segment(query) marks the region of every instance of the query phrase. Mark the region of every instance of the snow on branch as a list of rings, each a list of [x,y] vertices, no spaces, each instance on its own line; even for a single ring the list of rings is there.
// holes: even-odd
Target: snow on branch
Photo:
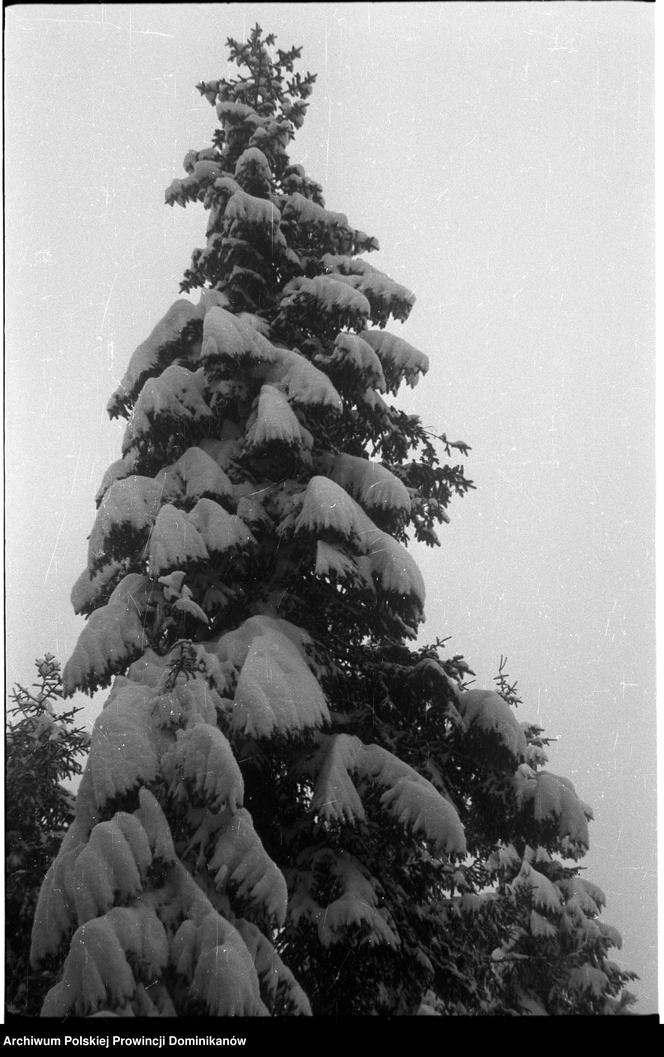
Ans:
[[[254,828],[251,815],[243,807],[232,814],[227,813],[223,824],[216,834],[213,854],[207,867],[214,876],[215,884],[220,891],[228,887],[233,895],[266,920],[267,925],[283,926],[285,920],[288,895],[283,874],[267,854]]]
[[[327,375],[316,367],[298,352],[277,347],[278,363],[267,375],[266,380],[278,384],[285,389],[291,402],[305,406],[327,407],[337,412],[342,411],[342,399]]]
[[[203,370],[190,371],[183,366],[172,364],[157,378],[150,378],[143,387],[134,408],[123,438],[122,449],[125,454],[130,448],[148,442],[155,431],[183,433],[188,427],[197,426],[212,418],[212,414],[204,396],[207,379]]]
[[[334,350],[330,360],[331,365],[342,369],[344,373],[350,376],[350,384],[354,388],[355,383],[361,382],[364,387],[376,389],[380,392],[386,392],[387,386],[380,359],[370,344],[358,335],[342,332],[336,336],[334,343]]]
[[[268,737],[276,732],[284,734],[319,726],[330,717],[323,691],[307,664],[301,651],[293,641],[275,628],[267,628],[253,638],[238,678],[232,715],[232,729],[256,737]]]
[[[255,451],[275,443],[293,447],[309,447],[309,438],[289,404],[284,394],[273,386],[267,384],[262,386],[255,408],[248,418],[245,443],[248,451]]]
[[[388,390],[396,393],[403,379],[413,388],[417,383],[421,374],[425,374],[429,368],[429,358],[409,344],[404,339],[381,330],[369,330],[361,332],[360,337],[370,345],[377,354],[381,362]]]
[[[148,784],[155,779],[159,770],[158,742],[151,718],[156,695],[153,689],[132,682],[119,676],[103,710],[94,725],[88,766],[96,804],[100,808],[141,784]]]
[[[74,651],[63,672],[63,692],[65,696],[71,695],[76,689],[85,690],[107,685],[112,674],[125,668],[143,652],[148,645],[149,635],[144,622],[147,606],[147,592],[149,581],[141,574],[133,573],[124,577],[112,593],[108,603],[92,613],[81,633]]]
[[[352,495],[361,505],[369,510],[376,509],[386,509],[408,515],[411,509],[410,495],[405,485],[386,468],[379,463],[366,459],[342,453],[336,456],[333,460],[330,477]]]
[[[123,378],[109,401],[107,410],[111,418],[125,414],[128,406],[134,401],[140,389],[148,377],[159,373],[176,358],[188,350],[189,345],[185,337],[188,325],[201,318],[202,314],[199,307],[184,299],[179,299],[173,303],[164,316],[156,325],[146,340],[139,345],[133,354]]]
[[[350,735],[340,734],[322,738],[322,746],[318,759],[320,768],[316,782],[312,806],[324,819],[339,821],[363,821],[366,815],[360,798],[367,783],[377,784],[383,791],[380,801],[382,807],[413,833],[420,832],[443,852],[449,854],[465,854],[466,847],[463,827],[453,804],[444,798],[427,779],[390,752],[377,745],[364,746],[359,739]]]
[[[514,789],[519,805],[532,805],[533,815],[536,821],[541,822],[550,819],[556,820],[558,833],[561,838],[568,837],[572,843],[571,853],[580,847],[586,849],[589,845],[588,820],[592,818],[592,810],[578,797],[571,781],[543,770],[536,772],[526,765],[521,765],[514,776]]]
[[[209,453],[199,446],[192,446],[176,462],[160,471],[155,479],[162,484],[163,500],[183,507],[192,504],[204,497],[218,502],[227,507],[233,505],[233,486],[227,475]]]
[[[526,737],[511,708],[497,692],[482,690],[466,690],[459,695],[457,707],[464,719],[468,730],[474,727],[488,733],[495,733],[501,742],[518,761],[526,759],[527,749]]]

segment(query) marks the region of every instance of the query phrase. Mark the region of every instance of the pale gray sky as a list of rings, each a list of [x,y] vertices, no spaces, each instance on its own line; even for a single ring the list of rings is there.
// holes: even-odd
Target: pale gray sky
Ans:
[[[303,44],[303,67],[319,74],[308,116],[291,152],[324,187],[327,203],[382,242],[373,262],[417,293],[412,319],[392,328],[431,357],[431,371],[419,388],[401,399],[432,427],[473,446],[467,469],[478,489],[452,507],[440,551],[416,553],[429,588],[425,638],[451,635],[450,650],[464,653],[483,685],[490,685],[502,652],[522,691],[520,718],[538,720],[560,741],[550,752],[551,770],[571,777],[582,797],[596,808],[587,873],[609,896],[605,919],[620,928],[626,943],[615,959],[640,973],[640,1012],[656,1009],[654,595],[653,6],[627,3],[22,5],[6,11],[6,511],[7,678],[29,681],[34,657],[48,650],[67,660],[82,624],[71,612],[68,592],[85,563],[96,490],[106,467],[119,455],[121,430],[103,412],[132,352],[175,298],[193,247],[204,243],[203,207],[166,208],[162,197],[188,149],[208,146],[216,119],[193,85],[224,73],[227,36],[243,36],[257,19],[282,47]]]

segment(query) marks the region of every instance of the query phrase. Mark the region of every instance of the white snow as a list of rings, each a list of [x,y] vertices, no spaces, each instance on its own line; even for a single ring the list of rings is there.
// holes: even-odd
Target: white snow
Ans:
[[[259,985],[255,967],[249,951],[238,931],[212,909],[197,925],[193,957],[185,958],[189,975],[193,964],[193,978],[189,993],[202,999],[211,1016],[254,1016],[267,1015],[267,1010],[260,998]],[[179,948],[185,945],[176,946],[177,935],[173,944],[174,952],[179,961],[186,952]],[[190,933],[186,938],[191,950],[192,940]]]
[[[356,858],[344,851],[332,857],[331,871],[336,877],[341,886],[342,894],[322,908],[317,916],[318,934],[323,947],[329,947],[332,943],[347,941],[346,930],[353,925],[363,925],[370,930],[364,942],[370,946],[381,944],[394,948],[399,947],[400,939],[387,922],[387,911],[378,908],[378,898],[374,883],[369,880],[364,869]]]
[[[569,987],[576,991],[589,992],[599,998],[603,996],[609,983],[609,979],[605,973],[591,964],[586,962],[582,966],[572,968],[569,973],[568,980]]]
[[[526,759],[527,745],[525,734],[510,707],[497,692],[484,690],[468,690],[459,695],[457,708],[464,718],[468,730],[475,726],[483,731],[495,733],[512,755],[519,760]]]
[[[253,196],[239,188],[228,200],[224,213],[224,219],[226,230],[230,235],[237,229],[242,231],[245,225],[256,227],[271,231],[279,226],[281,219],[281,215],[278,209],[270,200]]]
[[[198,184],[205,184],[213,181],[221,175],[222,171],[220,164],[211,160],[197,160],[193,166],[192,175]]]
[[[174,464],[161,470],[155,479],[162,483],[164,501],[175,503],[179,501],[190,503],[206,495],[224,501],[232,500],[233,494],[233,487],[227,475],[209,453],[199,446],[193,446],[186,451]]]
[[[256,174],[269,184],[272,178],[272,173],[270,165],[264,153],[255,147],[248,147],[239,157],[235,166],[235,174],[239,176],[248,172],[252,174]]]
[[[112,530],[123,529],[139,539],[152,523],[157,515],[162,499],[163,486],[161,481],[138,475],[132,475],[112,484],[102,499],[89,539],[88,552],[88,563],[91,568],[107,554],[109,536]]]
[[[165,504],[160,510],[151,532],[149,541],[148,560],[150,575],[156,577],[190,564],[206,560],[209,556],[207,548],[203,539],[190,515],[170,504]]]
[[[377,745],[364,746],[358,738],[348,735],[335,735],[324,739],[319,757],[320,769],[315,788],[312,805],[323,818],[351,821],[364,818],[364,809],[361,801],[362,781],[370,781],[382,788],[381,805],[400,822],[414,833],[421,832],[446,854],[464,854],[466,849],[463,827],[454,806],[439,793],[431,783],[416,771],[391,753]]]
[[[364,548],[369,558],[371,572],[384,590],[403,596],[409,596],[415,600],[421,613],[425,599],[425,587],[422,575],[414,559],[404,546],[387,533],[383,532],[370,523],[363,533]]]
[[[267,627],[252,639],[237,682],[232,720],[233,729],[257,737],[268,737],[274,732],[287,733],[318,726],[329,719],[328,707],[321,688],[305,660],[301,650],[289,637],[276,628]]]
[[[347,283],[365,295],[370,302],[376,303],[379,311],[390,311],[398,319],[405,319],[416,301],[413,293],[362,259],[328,254],[323,259],[324,266],[340,280]]]
[[[371,312],[369,302],[363,294],[338,279],[323,275],[310,278],[298,277],[290,281],[284,288],[279,306],[284,309],[304,298],[313,300],[319,310],[325,314],[343,313],[369,320]]]
[[[530,930],[533,936],[538,937],[552,937],[556,936],[558,930],[555,924],[551,922],[536,911],[532,910],[530,916]]]
[[[204,319],[203,334],[202,358],[210,360],[225,359],[235,362],[247,358],[258,363],[274,362],[277,358],[277,353],[267,338],[247,321],[221,307],[213,306],[207,312]]]
[[[153,329],[147,339],[138,346],[131,357],[125,374],[109,402],[108,409],[110,413],[118,413],[118,409],[128,397],[132,397],[138,384],[149,374],[160,373],[167,364],[162,359],[167,344],[178,342],[185,325],[200,316],[198,308],[186,299],[178,299],[170,307],[166,313]]]
[[[147,837],[153,858],[170,865],[175,859],[175,852],[169,825],[156,797],[147,788],[140,788],[139,793],[139,808],[134,814],[143,827]]]
[[[295,531],[318,532],[331,530],[348,540],[359,535],[366,526],[366,515],[342,487],[326,476],[316,475],[309,480],[305,491],[301,510],[295,522]]]
[[[359,570],[355,561],[336,547],[329,544],[319,539],[316,545],[316,556],[315,571],[317,576],[333,576],[343,579],[356,576]]]
[[[124,667],[138,656],[147,647],[147,634],[143,621],[146,604],[147,577],[134,573],[124,577],[111,596],[108,603],[92,613],[81,633],[74,651],[63,672],[63,689],[66,696],[93,683],[103,681],[109,672]]]
[[[192,372],[181,366],[172,364],[159,377],[148,379],[141,391],[125,431],[122,444],[123,453],[144,437],[150,436],[161,420],[162,424],[175,420],[180,425],[195,422],[199,423],[211,418],[211,411],[204,398],[206,376],[202,369]]]
[[[412,388],[417,382],[420,374],[426,373],[429,368],[429,361],[426,356],[401,338],[382,330],[369,330],[361,333],[361,338],[369,344],[377,354],[383,367],[386,379],[389,379],[390,387],[395,393],[403,378]]]
[[[95,503],[98,508],[105,494],[114,482],[130,476],[136,470],[136,453],[130,452],[120,459],[113,462],[106,471],[95,497]]]
[[[381,392],[385,392],[387,388],[381,362],[370,344],[358,335],[342,332],[337,335],[334,343],[335,349],[331,359],[331,363],[347,363],[363,375],[367,387],[373,387]]]
[[[338,231],[348,236],[352,236],[352,230],[349,226],[347,215],[328,210],[296,191],[287,198],[282,211],[284,220],[295,220],[300,226],[311,226],[321,231],[326,232],[332,230]]]
[[[379,463],[366,459],[342,453],[336,456],[332,463],[330,475],[333,480],[344,488],[364,507],[370,509],[387,509],[409,514],[411,509],[410,496],[406,487],[395,475]]]
[[[248,921],[241,919],[236,922],[236,927],[251,954],[258,975],[266,991],[274,998],[279,988],[286,992],[295,1015],[311,1016],[312,1010],[307,996],[290,971],[282,961],[272,945],[255,925]]]
[[[535,781],[525,786],[523,799],[533,800],[534,818],[539,821],[551,816],[558,817],[558,830],[561,837],[569,836],[573,842],[589,846],[588,819],[592,817],[592,812],[578,797],[570,780],[541,770],[535,776]]]
[[[82,572],[75,583],[70,596],[74,612],[78,614],[93,609],[107,587],[117,578],[126,573],[129,563],[128,558],[121,561],[111,560],[91,576],[87,568]]]
[[[290,407],[284,394],[271,385],[263,385],[254,411],[249,417],[246,434],[246,444],[249,449],[258,448],[271,442],[278,442],[293,446],[299,446],[305,444],[305,436],[299,421]]]
[[[140,783],[146,784],[154,780],[159,771],[159,761],[151,719],[152,710],[157,694],[152,688],[133,683],[119,676],[112,695],[94,725],[88,764],[96,804],[101,808],[107,802],[133,789]]]
[[[321,736],[322,746],[318,757],[322,762],[317,778],[311,808],[323,819],[329,821],[348,822],[363,821],[366,817],[362,801],[350,774],[356,770],[364,747],[358,738],[345,734],[329,736]]]
[[[192,793],[215,812],[225,807],[234,812],[241,806],[244,793],[243,778],[229,742],[218,727],[200,721],[185,731],[178,730],[176,744],[164,754],[161,761],[163,773],[169,782],[172,795],[185,803]]]
[[[227,100],[220,100],[216,105],[216,110],[219,121],[225,129],[231,128],[235,125],[245,123],[252,125],[258,125],[261,119],[254,109],[244,103]]]
[[[546,876],[532,867],[525,857],[521,868],[512,885],[515,889],[521,887],[530,889],[535,907],[550,911],[560,910],[562,901],[560,891]]]
[[[272,382],[277,382],[285,388],[290,400],[305,405],[328,407],[336,411],[341,411],[342,407],[341,397],[326,374],[317,368],[297,351],[276,347],[278,363],[265,380]]]
[[[379,529],[346,490],[328,477],[316,474],[309,481],[305,491],[300,512],[294,523],[296,532],[335,532],[347,541],[353,540],[368,557],[370,570],[375,579],[385,591],[413,598],[420,608],[424,605],[425,591],[424,581],[415,561],[406,549],[390,535]],[[397,497],[398,489],[391,485],[390,490],[393,497]]]
[[[253,535],[245,524],[238,516],[229,514],[218,504],[207,498],[201,498],[189,515],[189,520],[198,532],[207,550],[210,555],[221,554],[233,549],[245,549],[255,542]]]
[[[208,868],[214,875],[215,884],[220,890],[228,885],[241,898],[250,902],[259,912],[263,913],[279,927],[285,922],[288,897],[286,883],[282,873],[267,854],[253,826],[251,815],[244,809],[239,809],[234,815],[228,815],[216,838],[213,854],[208,863]]]
[[[130,846],[115,819],[98,824],[93,829],[88,843],[79,854],[71,874],[71,884],[78,921],[82,924],[105,913],[113,906],[116,896],[121,899],[130,899],[142,892],[141,871]],[[134,819],[135,824],[143,833],[148,866],[151,860],[147,838],[138,821]]]

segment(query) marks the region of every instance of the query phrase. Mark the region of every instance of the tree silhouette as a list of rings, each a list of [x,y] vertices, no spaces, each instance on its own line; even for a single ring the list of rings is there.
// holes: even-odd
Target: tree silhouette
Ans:
[[[73,589],[74,607],[89,618],[64,675],[65,693],[113,685],[95,730],[72,824],[42,890],[33,939],[33,960],[66,954],[62,977],[47,996],[43,1014],[197,1015],[608,1012],[622,1009],[625,974],[605,956],[620,937],[598,921],[603,895],[574,865],[587,849],[589,812],[568,781],[545,771],[545,741],[539,728],[516,720],[514,690],[502,672],[496,690],[469,689],[464,658],[445,655],[445,644],[414,646],[423,617],[425,584],[406,544],[412,538],[435,546],[451,500],[472,487],[460,462],[469,446],[432,434],[390,400],[404,382],[413,386],[428,368],[427,357],[384,326],[408,317],[415,297],[363,258],[378,242],[324,205],[322,190],[286,153],[316,78],[293,72],[300,50],[280,51],[257,25],[246,43],[227,41],[238,75],[198,85],[221,121],[210,148],[186,154],[184,179],[172,181],[166,203],[202,202],[209,212],[205,246],[194,251],[181,291],[201,290],[199,302],[180,298],[137,350],[107,410],[128,419],[120,457],[102,481],[86,569]]]

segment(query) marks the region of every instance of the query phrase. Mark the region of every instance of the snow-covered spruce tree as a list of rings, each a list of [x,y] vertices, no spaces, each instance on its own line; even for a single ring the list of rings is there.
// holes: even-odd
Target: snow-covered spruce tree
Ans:
[[[414,296],[361,257],[378,243],[325,207],[320,189],[286,153],[304,116],[314,77],[292,72],[300,49],[283,52],[256,26],[247,43],[227,42],[240,75],[199,85],[221,120],[211,147],[185,156],[186,178],[170,184],[167,203],[201,201],[209,211],[206,247],[195,251],[181,290],[201,290],[199,302],[178,299],[133,356],[108,411],[128,418],[121,455],[102,481],[86,569],[73,589],[74,607],[89,618],[65,672],[66,693],[113,685],[95,728],[74,822],[42,889],[33,940],[33,960],[65,958],[61,979],[46,998],[43,1015],[203,1015],[453,1013],[607,1011],[625,976],[605,958],[617,935],[597,922],[602,896],[568,864],[587,848],[587,811],[568,782],[545,772],[541,731],[518,723],[506,692],[464,690],[466,663],[435,648],[410,648],[423,617],[424,583],[405,545],[409,535],[432,545],[451,498],[471,487],[461,467],[440,461],[467,446],[429,437],[418,419],[393,406],[389,396],[427,371],[427,358],[384,326],[407,318]]]
[[[14,685],[6,712],[5,747],[5,1001],[8,1012],[38,1016],[46,992],[56,981],[49,971],[31,971],[29,963],[30,939],[35,908],[42,881],[74,816],[74,795],[62,784],[75,778],[82,770],[81,757],[88,751],[89,737],[85,729],[73,725],[79,709],[62,707],[62,683],[59,663],[51,654],[35,661],[38,679],[29,689],[20,684]]]

